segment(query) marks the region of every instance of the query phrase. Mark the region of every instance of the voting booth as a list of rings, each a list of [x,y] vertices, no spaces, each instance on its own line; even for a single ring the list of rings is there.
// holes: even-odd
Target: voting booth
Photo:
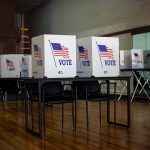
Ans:
[[[131,56],[131,50],[120,50],[120,69],[132,69],[132,65]]]
[[[135,69],[145,69],[150,68],[150,50],[137,49],[133,49],[131,50],[132,62],[132,68]]]
[[[118,38],[110,37],[96,37],[92,36],[94,37],[89,37],[77,39],[77,75],[80,77],[89,77],[93,76],[97,77],[116,76],[120,75],[119,74],[119,40]]]
[[[66,35],[51,35],[45,34],[43,35],[42,35],[35,37],[32,38],[32,48],[33,68],[33,77],[37,78],[41,78],[45,77],[50,78],[58,78],[75,77],[76,75],[76,36]]]
[[[32,60],[31,55],[15,54],[9,54],[5,55],[0,55],[0,77],[3,78],[7,78],[24,77],[32,77]]]
[[[22,58],[22,62],[21,73],[21,77],[32,77],[32,56],[30,55],[24,55]]]

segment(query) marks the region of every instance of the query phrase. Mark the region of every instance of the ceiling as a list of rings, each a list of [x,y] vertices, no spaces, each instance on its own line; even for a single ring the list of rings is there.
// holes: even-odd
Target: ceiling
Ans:
[[[46,2],[47,1],[49,0],[16,0],[16,8],[17,12],[21,13],[26,12],[27,12],[41,4]]]

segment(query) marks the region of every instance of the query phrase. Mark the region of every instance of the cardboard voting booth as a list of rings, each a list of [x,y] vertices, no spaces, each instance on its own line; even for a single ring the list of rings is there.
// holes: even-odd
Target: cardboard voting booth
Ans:
[[[50,78],[60,78],[75,77],[76,75],[76,36],[66,35],[52,35],[44,34],[46,35],[42,35],[35,37],[32,38],[32,48],[33,68],[33,77],[37,78],[41,78],[45,77]]]
[[[89,37],[85,38],[77,39],[77,75],[80,77],[89,77],[93,76],[97,77],[116,76],[120,75],[119,74],[119,40],[118,38],[110,37]]]
[[[5,78],[26,77],[32,77],[32,64],[31,55],[15,54],[9,54],[7,55],[0,55],[0,77]]]
[[[120,50],[120,69],[132,69],[132,65],[131,56],[131,50]]]
[[[132,62],[132,68],[135,69],[146,69],[150,68],[150,50],[137,49],[133,49],[131,50]]]
[[[32,56],[30,55],[24,55],[21,59],[22,64],[21,65],[21,77],[32,77]]]

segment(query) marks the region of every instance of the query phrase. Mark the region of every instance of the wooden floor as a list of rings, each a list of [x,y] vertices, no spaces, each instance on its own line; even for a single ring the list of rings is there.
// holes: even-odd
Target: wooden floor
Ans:
[[[16,102],[8,102],[5,106],[5,110],[4,112],[1,105],[0,109],[0,150],[57,150],[61,149],[66,150],[100,150],[98,149],[107,150],[150,150],[150,104],[146,101],[133,101],[131,104],[131,109],[132,113],[131,118],[131,128],[127,129],[122,127],[115,127],[106,123],[106,101],[102,101],[102,123],[101,128],[99,124],[98,107],[98,102],[92,103],[89,102],[89,128],[88,132],[86,126],[85,107],[85,101],[79,100],[77,106],[78,110],[77,129],[76,133],[72,127],[71,110],[71,105],[66,103],[65,110],[65,120],[63,130],[61,127],[61,107],[55,104],[52,108],[46,106],[46,135],[44,139],[37,138],[31,135],[25,130],[24,121],[24,115],[23,108],[20,102],[16,105]],[[117,121],[126,123],[126,112],[125,101],[117,102],[117,111],[119,115],[117,115]],[[34,119],[37,123],[36,112],[37,110],[36,103],[34,107],[35,115],[34,113],[35,118]],[[113,114],[113,111],[110,112]]]

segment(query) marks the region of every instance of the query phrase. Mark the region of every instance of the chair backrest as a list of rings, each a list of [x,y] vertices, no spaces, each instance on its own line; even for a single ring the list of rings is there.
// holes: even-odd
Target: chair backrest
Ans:
[[[98,80],[93,80],[95,81],[81,81],[73,82],[73,84],[77,86],[78,96],[83,95],[85,96],[86,92],[86,88],[87,89],[87,93],[89,94],[93,94],[98,93],[100,92],[100,88]]]
[[[56,95],[60,96],[58,95],[63,95],[63,84],[62,86],[61,82],[48,82],[44,84],[43,85],[44,91],[44,95],[47,96],[58,96]]]
[[[16,93],[17,92],[19,88],[16,80],[7,80],[3,81],[3,90],[10,93]]]
[[[88,81],[87,83],[86,81],[87,92],[90,94],[100,92],[100,88],[99,83],[98,81]]]

